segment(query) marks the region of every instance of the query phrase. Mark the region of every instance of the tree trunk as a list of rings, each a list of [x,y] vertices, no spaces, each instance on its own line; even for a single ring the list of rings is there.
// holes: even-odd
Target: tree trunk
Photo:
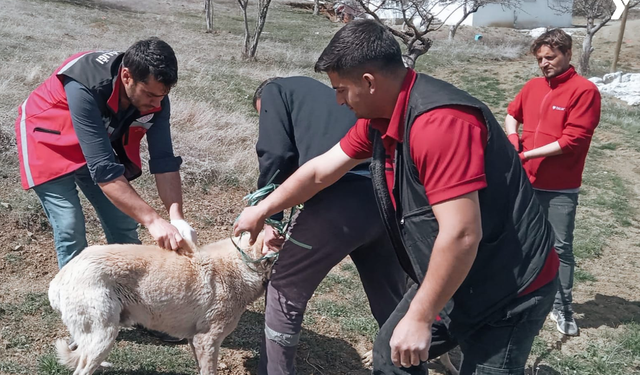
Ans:
[[[211,0],[204,0],[205,4],[205,8],[206,28],[206,32],[210,34],[213,30],[213,1]]]
[[[248,21],[247,12],[248,0],[238,0],[239,5],[240,5],[243,17],[244,25],[244,36],[242,54],[242,58],[245,59],[249,57],[250,45],[251,36],[250,35]]]
[[[405,55],[403,55],[403,60],[407,68],[415,69],[415,64],[418,58],[429,50],[433,42],[429,39],[426,39],[426,43],[420,40],[416,39],[407,44],[408,53]]]
[[[631,3],[627,3],[623,12],[618,37],[615,48],[614,56],[610,70],[610,73],[614,73],[616,70],[622,43],[626,25],[627,17],[628,17],[629,5]]]
[[[451,25],[449,28],[448,40],[449,39],[451,42],[454,38],[457,30],[457,25]]]
[[[579,61],[578,70],[579,74],[586,77],[589,73],[590,68],[589,67],[590,56],[593,51],[592,43],[593,35],[594,35],[593,20],[588,18],[587,23],[587,32],[583,41],[582,52]]]
[[[319,0],[315,0],[314,3],[313,15],[317,16],[318,14],[319,16]]]
[[[583,42],[583,47],[579,62],[579,73],[584,76],[588,75],[590,70],[589,66],[590,56],[593,50],[592,43],[592,39],[594,35],[587,33]]]
[[[256,22],[256,25],[252,39],[252,43],[248,58],[254,60],[257,50],[261,33],[262,33],[266,21],[268,10],[271,0],[260,0],[258,6],[259,4],[258,14],[258,18]]]

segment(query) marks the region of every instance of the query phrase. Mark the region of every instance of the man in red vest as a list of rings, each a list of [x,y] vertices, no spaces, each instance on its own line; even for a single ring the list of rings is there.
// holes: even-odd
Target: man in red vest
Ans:
[[[136,42],[124,53],[114,51],[82,52],[70,57],[21,104],[16,122],[16,133],[21,173],[22,187],[36,191],[53,229],[58,262],[61,268],[87,246],[84,215],[77,190],[78,186],[96,210],[109,243],[140,243],[137,232],[138,222],[146,227],[159,246],[176,251],[184,238],[196,242],[196,233],[184,219],[180,173],[181,158],[174,156],[169,125],[170,109],[168,94],[177,81],[177,60],[171,47],[160,39],[152,38]],[[146,135],[150,153],[149,170],[155,177],[159,195],[168,211],[171,223],[164,219],[138,195],[128,181],[142,174],[139,150],[141,138]]]
[[[505,125],[509,139],[518,152],[544,213],[554,230],[556,239],[554,246],[560,258],[559,278],[560,282],[551,317],[557,324],[557,328],[563,335],[578,336],[579,330],[572,311],[572,288],[575,263],[573,253],[573,235],[579,190],[586,158],[592,137],[600,118],[601,100],[600,93],[594,84],[578,74],[570,63],[572,42],[571,37],[559,28],[548,31],[535,40],[531,49],[544,76],[532,79],[526,84],[509,105]],[[523,124],[521,138],[518,134],[519,124]]]

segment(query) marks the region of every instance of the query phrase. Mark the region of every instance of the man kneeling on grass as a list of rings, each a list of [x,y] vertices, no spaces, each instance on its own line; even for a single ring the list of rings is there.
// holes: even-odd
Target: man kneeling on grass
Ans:
[[[381,329],[374,345],[374,374],[427,374],[425,362],[459,344],[464,355],[461,374],[522,374],[533,342],[552,306],[557,281],[558,257],[553,248],[553,232],[543,215],[517,154],[491,112],[483,103],[449,84],[404,67],[399,44],[385,28],[373,20],[350,22],[335,35],[316,63],[316,71],[327,72],[340,104],[349,106],[360,119],[340,142],[326,153],[306,163],[273,193],[259,204],[245,209],[235,226],[235,234],[248,230],[255,239],[267,217],[286,208],[305,201],[332,184],[362,160],[372,157],[372,177],[381,214],[404,267],[416,282]],[[435,321],[440,312],[443,320]]]

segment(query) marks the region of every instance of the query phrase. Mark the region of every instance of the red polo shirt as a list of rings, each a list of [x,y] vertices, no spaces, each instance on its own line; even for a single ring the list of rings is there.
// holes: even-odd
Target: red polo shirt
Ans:
[[[409,137],[411,157],[417,168],[420,180],[431,205],[439,203],[485,188],[487,184],[484,169],[484,152],[487,142],[487,128],[480,110],[465,106],[446,106],[431,110],[417,117],[412,125]],[[395,154],[397,144],[402,143],[404,134],[405,115],[411,90],[416,78],[416,72],[408,68],[391,119],[359,119],[340,142],[342,150],[352,159],[366,159],[372,156],[373,145],[369,137],[369,126],[381,132],[386,156],[385,166],[387,183],[394,206],[396,205],[391,190],[394,184]],[[557,256],[553,250],[548,257],[543,270],[536,279],[521,295],[531,292],[553,280],[557,272],[559,264]]]
[[[431,205],[436,204],[486,187],[486,180],[484,172],[484,150],[487,140],[487,130],[480,111],[466,106],[449,106],[432,110],[417,117],[411,129],[410,140],[411,156],[418,169],[420,180],[425,187],[425,192]],[[416,77],[415,71],[408,70],[391,119],[360,119],[340,142],[341,147],[348,156],[355,159],[365,159],[372,156],[372,143],[368,136],[369,126],[381,132],[386,154],[386,170],[387,184],[390,190],[393,186],[395,162],[395,153],[397,144],[402,142],[406,110],[410,92]]]

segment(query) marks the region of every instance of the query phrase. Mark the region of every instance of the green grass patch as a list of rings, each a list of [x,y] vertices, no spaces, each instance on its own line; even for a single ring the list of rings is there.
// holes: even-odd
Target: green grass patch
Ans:
[[[491,107],[496,108],[500,107],[506,98],[504,91],[500,86],[500,82],[495,76],[475,76],[465,75],[461,77],[461,88]]]
[[[566,355],[559,351],[550,352],[545,360],[560,374],[601,375],[623,375],[639,373],[638,362],[640,358],[640,327],[635,322],[623,328],[622,333],[606,334],[597,340],[592,340],[588,345],[585,351],[571,355]]]
[[[640,107],[636,106],[632,107],[603,95],[601,119],[600,127],[610,131],[616,132],[623,135],[625,141],[625,145],[632,148],[636,151],[640,151],[640,122],[637,121],[640,119]]]
[[[599,162],[600,156],[594,153],[594,157],[588,159],[583,178],[583,184],[587,192],[584,196],[585,204],[588,204],[590,208],[611,213],[617,225],[626,226],[630,225],[630,218],[634,216],[635,210],[629,203],[630,194],[627,182],[613,172],[604,169]]]
[[[117,342],[107,359],[114,366],[99,372],[106,375],[127,374],[134,375],[168,374],[192,375],[197,374],[197,366],[191,352],[184,346],[160,346],[153,344],[140,344]],[[46,375],[67,375],[71,373],[63,366],[58,363],[54,352],[50,352],[38,358],[37,369],[39,374]]]
[[[373,340],[378,330],[377,324],[371,313],[367,298],[359,278],[355,265],[350,261],[345,261],[338,267],[331,271],[316,290],[316,297],[310,301],[304,323],[309,325],[309,329],[313,329],[312,324],[316,323],[322,317],[329,317],[338,322],[342,333],[349,337],[364,336]]]
[[[38,375],[68,375],[72,373],[70,371],[60,364],[58,363],[56,355],[53,353],[48,353],[38,359],[37,369]]]
[[[21,364],[11,361],[0,361],[0,373],[5,374],[12,374],[10,375],[19,374],[29,374],[33,372],[30,369]]]
[[[17,252],[13,252],[11,253],[7,253],[4,258],[5,258],[6,262],[12,264],[12,265],[16,265],[20,263],[23,259],[21,254]]]
[[[631,220],[636,214],[636,210],[630,203],[631,194],[627,182],[611,170],[606,169],[603,162],[610,152],[619,149],[622,145],[615,142],[598,143],[595,139],[588,156],[583,177],[583,183],[580,194],[578,213],[574,237],[574,255],[579,259],[587,259],[599,256],[607,240],[613,236],[621,233],[621,228],[633,225]],[[640,134],[635,135],[636,129],[640,130],[637,122],[630,119],[640,117],[640,111],[629,107],[624,108],[609,100],[604,100],[602,113],[601,128],[607,131],[611,131],[623,135],[626,147],[640,147]]]
[[[622,348],[629,351],[636,359],[640,360],[640,324],[635,322],[627,324],[625,332],[621,335]]]
[[[20,320],[23,316],[28,315],[32,316],[37,315],[41,315],[42,317],[51,316],[55,316],[55,313],[49,303],[47,294],[43,293],[27,293],[21,303],[0,303],[0,318],[8,317],[14,320]]]
[[[539,336],[535,336],[531,351],[531,355],[534,356],[540,356],[544,354],[548,349],[547,343],[541,338]]]
[[[596,148],[602,150],[616,150],[619,145],[618,143],[613,142],[610,142],[602,144],[598,145],[595,145]]]
[[[103,372],[103,374],[120,374],[124,371],[135,371],[141,374],[148,373],[148,374],[172,372],[183,374],[196,374],[197,365],[190,351],[183,350],[184,346],[170,346],[144,345],[128,343],[125,346],[119,343],[110,354],[108,360],[115,366]]]
[[[597,281],[596,277],[589,272],[581,269],[580,268],[576,268],[574,274],[574,278],[576,282],[595,282]]]

